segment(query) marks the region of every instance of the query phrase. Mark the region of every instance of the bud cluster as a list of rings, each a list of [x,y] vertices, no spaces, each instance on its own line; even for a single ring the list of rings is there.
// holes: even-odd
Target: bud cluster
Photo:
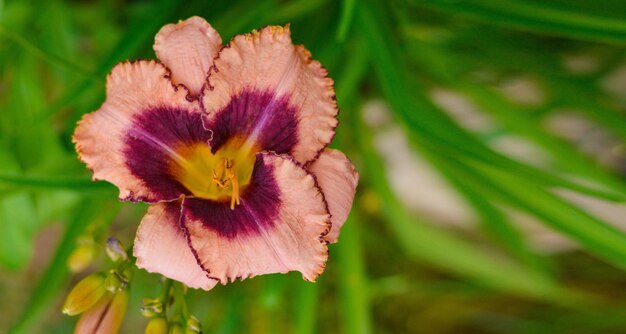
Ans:
[[[117,333],[125,314],[128,301],[128,287],[132,273],[130,269],[130,262],[119,241],[110,242],[110,237],[107,246],[107,254],[116,264],[115,268],[111,269],[106,273],[101,272],[90,274],[77,283],[66,297],[62,312],[70,316],[81,315],[73,332],[77,334],[88,333]],[[118,248],[110,252],[110,244]],[[124,253],[124,257],[119,254],[120,249]],[[74,252],[81,251],[81,245]]]
[[[185,286],[179,283],[174,283],[168,279],[165,282],[162,294],[160,298],[144,298],[141,309],[143,315],[150,319],[145,330],[144,334],[193,334],[202,333],[201,325],[198,319],[188,312],[185,297]]]

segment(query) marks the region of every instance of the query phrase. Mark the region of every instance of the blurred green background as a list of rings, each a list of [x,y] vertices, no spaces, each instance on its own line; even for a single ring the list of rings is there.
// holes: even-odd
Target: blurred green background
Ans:
[[[196,15],[206,18],[226,40],[264,25],[290,23],[294,41],[305,45],[335,78],[341,121],[334,144],[353,160],[362,176],[353,210],[337,244],[331,246],[327,269],[316,284],[304,282],[297,273],[264,276],[215,288],[211,292],[191,291],[188,296],[190,311],[201,320],[206,333],[624,333],[626,323],[626,2],[619,0],[386,0],[122,1],[0,0],[0,297],[0,333],[69,333],[77,320],[59,313],[66,292],[84,275],[111,267],[102,250],[103,241],[112,234],[129,246],[146,205],[117,202],[116,188],[104,182],[93,183],[86,168],[77,160],[70,138],[79,117],[103,103],[105,76],[119,60],[155,57],[151,45],[160,26]],[[159,296],[160,277],[135,269],[129,307],[121,333],[142,333],[147,321],[139,312],[141,298]],[[73,274],[66,263],[77,247],[93,243],[99,251],[92,265]]]

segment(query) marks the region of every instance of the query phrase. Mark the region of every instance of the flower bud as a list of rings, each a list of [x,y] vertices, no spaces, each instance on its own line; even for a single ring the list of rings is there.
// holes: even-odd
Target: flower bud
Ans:
[[[67,262],[69,268],[71,272],[76,273],[80,272],[89,266],[92,262],[95,256],[96,250],[93,243],[79,244],[70,255]]]
[[[183,328],[180,324],[181,323],[175,322],[177,323],[170,323],[169,332],[169,334],[185,334]]]
[[[106,291],[104,283],[105,279],[103,275],[99,274],[92,274],[81,280],[69,293],[65,301],[62,312],[71,316],[79,314],[91,308],[102,298]]]
[[[108,237],[106,244],[106,251],[111,260],[115,262],[120,261],[125,261],[129,258],[121,243],[117,238],[113,237]]]
[[[191,315],[190,315],[188,320],[187,321],[187,326],[185,332],[187,334],[193,334],[202,333],[202,330],[200,322],[195,316]]]
[[[141,311],[144,316],[150,318],[160,315],[163,311],[163,306],[161,300],[157,298],[144,298],[142,302]]]
[[[112,293],[116,293],[121,291],[125,289],[129,281],[127,277],[113,269],[111,269],[105,280],[105,286],[106,290]]]
[[[115,294],[107,292],[105,296],[91,309],[81,315],[75,327],[74,334],[85,334],[89,333],[108,334],[114,334],[118,332],[126,312],[128,301],[128,291],[124,290]]]
[[[148,324],[144,333],[147,334],[168,334],[168,324],[165,318],[161,317],[153,317],[155,318],[151,318]]]

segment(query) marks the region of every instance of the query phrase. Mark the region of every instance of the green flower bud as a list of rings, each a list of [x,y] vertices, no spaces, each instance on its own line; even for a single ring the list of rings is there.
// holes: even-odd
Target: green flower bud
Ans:
[[[69,293],[65,301],[62,312],[71,316],[79,314],[92,308],[102,297],[106,291],[104,282],[105,282],[104,276],[98,273],[90,275],[81,280]]]
[[[183,328],[180,324],[181,323],[175,322],[177,323],[170,323],[169,332],[169,334],[185,334]]]
[[[106,290],[112,293],[116,293],[121,291],[125,289],[129,281],[127,277],[113,269],[111,269],[105,280],[105,284]]]
[[[161,300],[158,298],[144,298],[142,302],[141,311],[144,316],[150,318],[160,315],[163,311],[163,306]]]
[[[144,333],[147,334],[168,334],[168,324],[165,318],[161,317],[153,317],[148,323],[148,324]]]
[[[120,261],[125,261],[129,258],[121,243],[117,238],[113,237],[108,237],[106,245],[106,251],[111,260],[115,262]]]
[[[187,321],[187,327],[185,331],[186,334],[193,334],[202,333],[201,323],[200,322],[195,316],[191,315]]]

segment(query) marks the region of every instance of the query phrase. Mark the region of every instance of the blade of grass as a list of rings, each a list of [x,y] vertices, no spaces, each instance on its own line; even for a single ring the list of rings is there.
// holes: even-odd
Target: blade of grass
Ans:
[[[394,36],[386,24],[386,18],[381,16],[384,10],[371,1],[360,3],[357,13],[359,29],[367,46],[378,81],[394,113],[405,128],[411,140],[412,144],[436,146],[438,151],[445,152],[451,156],[460,155],[495,165],[505,170],[527,176],[528,180],[544,184],[561,187],[603,198],[620,201],[626,194],[615,194],[578,184],[542,170],[515,161],[493,151],[474,136],[461,128],[433,104],[420,90],[419,85],[405,77],[405,72],[400,69],[405,65],[402,57],[395,53],[390,36]]]
[[[607,173],[596,165],[594,166],[588,158],[583,156],[572,146],[560,140],[544,131],[527,113],[509,103],[502,97],[480,86],[462,83],[456,86],[465,92],[486,111],[512,131],[528,138],[544,149],[549,151],[554,157],[556,162],[562,170],[584,176],[599,183],[608,188],[622,193],[626,193],[626,187],[621,180]],[[619,196],[615,200],[626,201],[626,197]]]
[[[277,333],[282,331],[285,321],[280,317],[284,314],[280,310],[280,306],[284,304],[284,293],[288,278],[284,276],[274,275],[267,275],[261,280],[262,288],[259,294],[259,299],[257,303],[260,309],[261,315],[255,324],[254,327],[262,329],[262,331],[269,333]]]
[[[371,315],[371,303],[369,289],[366,279],[366,270],[361,235],[362,228],[360,224],[362,220],[357,217],[354,211],[342,227],[340,241],[335,246],[331,246],[331,251],[335,248],[338,261],[340,305],[342,328],[344,333],[371,333],[373,329],[373,321]],[[354,56],[347,62],[337,78],[336,85],[336,95],[342,110],[339,115],[340,124],[350,124],[351,126],[340,126],[333,144],[347,153],[356,146],[352,144],[355,139],[355,120],[358,120],[357,112],[358,102],[358,88],[366,73],[368,63],[366,54],[362,52],[354,52]]]
[[[362,125],[358,134],[360,151],[363,155],[365,168],[372,186],[382,200],[383,213],[396,239],[410,257],[464,277],[470,278],[486,287],[522,296],[546,300],[555,303],[561,303],[577,299],[572,292],[560,286],[548,276],[532,268],[518,263],[510,259],[496,257],[477,247],[456,237],[449,233],[431,226],[412,217],[400,203],[389,187],[384,172],[385,168],[371,143],[371,136]]]
[[[482,67],[487,66],[494,71],[506,73],[522,71],[521,72],[534,74],[542,80],[554,101],[577,110],[581,110],[622,139],[626,141],[626,129],[623,125],[623,114],[607,102],[608,98],[598,87],[597,80],[601,79],[606,73],[620,64],[624,51],[619,49],[607,60],[608,66],[593,74],[590,78],[578,76],[563,70],[562,60],[556,50],[549,49],[545,50],[536,40],[515,38],[498,30],[489,30],[482,27],[472,29],[468,29],[443,43],[444,47],[438,47],[432,44],[420,43],[413,48],[413,52],[419,57],[426,52],[434,53],[438,61],[442,61],[446,64],[441,68],[429,66],[422,66],[422,72],[436,75],[438,81],[443,81],[452,84],[456,83],[456,78],[464,76],[478,66]],[[463,50],[468,50],[468,46],[475,52],[463,52],[462,58],[452,56]],[[455,73],[447,73],[454,68]]]
[[[356,0],[341,0],[341,15],[339,25],[337,32],[336,38],[339,43],[344,42],[346,38],[352,22],[352,18],[353,18],[356,5]]]
[[[328,2],[328,0],[302,0],[298,1],[294,1],[279,5],[277,10],[274,12],[268,12],[267,19],[270,21],[278,23],[279,22],[288,22],[293,20],[300,19],[308,14],[311,14],[318,10]]]
[[[80,97],[85,93],[90,90],[95,83],[102,82],[106,73],[119,61],[132,58],[132,56],[145,45],[152,42],[152,37],[165,22],[166,24],[175,8],[180,5],[180,0],[168,1],[170,0],[161,0],[156,3],[152,9],[146,10],[144,15],[131,23],[118,42],[115,48],[100,63],[95,71],[96,81],[89,79],[80,82],[71,88],[61,97],[45,109],[42,114],[48,117],[42,117],[42,121],[47,120],[55,114],[59,110],[70,106]],[[80,114],[87,112],[84,110],[77,110],[71,120],[76,120]]]
[[[317,310],[319,303],[319,284],[312,284],[309,282],[298,281],[297,284],[296,303],[294,319],[294,332],[304,334],[312,334],[317,332],[316,328]]]
[[[4,183],[5,184],[14,186],[19,189],[31,189],[35,190],[39,189],[54,190],[71,190],[80,192],[104,194],[110,195],[116,193],[114,186],[106,182],[95,182],[88,178],[55,179],[48,177],[32,177],[22,176],[4,175],[0,174],[0,184]]]
[[[463,167],[474,171],[474,175],[480,178],[480,182],[490,185],[492,189],[497,190],[498,196],[506,199],[508,203],[533,214],[547,225],[579,242],[585,249],[622,269],[626,269],[626,234],[607,224],[575,206],[544,190],[528,182],[524,178],[507,173],[487,165],[471,162]]]
[[[28,261],[31,257],[33,250],[33,241],[36,228],[39,222],[37,218],[34,204],[32,198],[27,193],[19,191],[9,191],[3,188],[0,194],[0,235],[4,236],[4,241],[0,245],[0,265],[6,268],[13,270],[22,268]],[[9,150],[0,149],[0,171],[8,173],[20,173],[20,168],[19,164]]]
[[[0,265],[5,268],[11,270],[16,270],[21,269],[32,257],[35,228],[38,224],[36,213],[32,200],[28,194],[19,192],[15,192],[5,196],[0,196],[0,230],[0,234],[5,239],[0,245]]]
[[[447,164],[439,162],[436,158],[431,156],[430,160],[451,182],[473,208],[477,214],[481,217],[481,222],[485,230],[495,237],[503,247],[509,250],[522,262],[548,275],[545,269],[546,265],[544,261],[527,245],[522,234],[511,222],[501,210],[491,203],[490,199],[489,192],[484,190],[484,185],[465,175],[458,174],[453,170],[449,169]]]
[[[214,25],[226,43],[233,35],[240,33],[246,32],[250,29],[256,28],[256,24],[269,12],[271,13],[273,9],[274,1],[262,0],[264,1],[256,1],[249,3],[244,2],[238,3],[230,7],[229,10],[223,13],[215,20]]]
[[[50,53],[43,50],[29,41],[25,38],[18,34],[9,30],[0,24],[0,36],[3,36],[17,44],[37,57],[53,65],[66,69],[83,76],[91,80],[101,80],[100,76],[78,65],[68,61],[64,58]]]
[[[341,319],[344,333],[365,334],[372,332],[372,328],[370,316],[370,304],[367,283],[365,279],[365,266],[360,238],[360,225],[357,223],[361,220],[353,213],[342,228],[340,242],[335,246],[337,250],[336,255],[339,265],[339,283],[340,291]]]
[[[543,273],[509,259],[496,258],[454,236],[449,233],[416,221],[397,200],[389,187],[384,174],[384,167],[371,144],[362,123],[358,122],[354,129],[360,131],[354,136],[358,141],[368,178],[377,194],[383,199],[383,211],[392,231],[409,256],[462,276],[468,277],[489,287],[516,294],[559,302],[569,294]],[[401,75],[396,63],[400,58],[394,58],[390,53],[391,48],[386,42],[391,35],[385,27],[384,18],[375,19],[372,2],[361,2],[358,8],[357,15],[359,27],[371,56],[370,60],[393,111],[404,124],[410,134],[418,137],[421,145],[437,148],[436,154],[442,154],[441,149],[450,150],[453,156],[458,155],[457,144],[461,146],[475,146],[476,140],[458,128],[453,126],[440,112],[429,107],[425,110],[414,106],[407,90],[406,82]],[[484,154],[491,161],[493,156],[497,156],[487,149],[474,150],[470,147],[460,155],[474,157],[471,153]],[[449,132],[458,137],[452,140],[449,145],[442,145],[441,141],[450,141]],[[419,133],[421,129],[428,133]],[[430,124],[424,124],[430,121],[435,121]]]
[[[519,0],[502,0],[496,1],[482,0],[449,1],[445,0],[414,1],[414,4],[438,10],[445,13],[477,20],[486,23],[509,28],[515,28],[545,34],[585,40],[619,43],[626,43],[626,16],[615,17],[626,10],[622,4],[613,10],[609,7],[602,13],[595,12],[598,8],[607,7],[608,2],[600,5],[596,2],[587,2],[585,7],[576,8],[575,6],[559,5],[557,1]]]

